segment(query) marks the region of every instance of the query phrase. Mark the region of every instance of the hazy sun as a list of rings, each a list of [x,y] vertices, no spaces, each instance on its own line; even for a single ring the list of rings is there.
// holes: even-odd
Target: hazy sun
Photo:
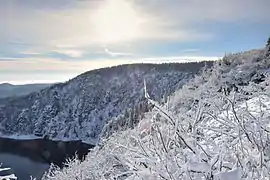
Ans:
[[[140,32],[140,23],[141,21],[137,12],[132,7],[132,5],[124,0],[106,0],[100,8],[95,15],[94,20],[94,26],[98,37],[100,42],[107,43],[114,43],[132,40],[139,36]]]

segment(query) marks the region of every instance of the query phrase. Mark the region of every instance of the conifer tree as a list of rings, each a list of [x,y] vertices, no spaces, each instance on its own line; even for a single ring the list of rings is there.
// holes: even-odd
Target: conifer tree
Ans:
[[[270,46],[270,38],[269,36],[266,46]]]

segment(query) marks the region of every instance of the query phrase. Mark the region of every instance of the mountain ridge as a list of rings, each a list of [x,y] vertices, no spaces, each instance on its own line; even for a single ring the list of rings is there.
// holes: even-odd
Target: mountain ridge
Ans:
[[[55,84],[38,92],[32,93],[24,97],[19,97],[4,103],[0,108],[0,131],[2,135],[30,135],[47,136],[52,139],[83,140],[91,143],[96,142],[103,127],[111,118],[116,117],[135,107],[136,105],[143,104],[144,99],[143,90],[143,84],[144,78],[147,82],[150,90],[149,94],[159,102],[165,94],[169,95],[184,84],[197,73],[206,65],[211,66],[212,62],[201,62],[199,63],[191,63],[179,64],[175,63],[167,64],[140,64],[124,65],[108,68],[99,69],[86,72],[66,82]]]

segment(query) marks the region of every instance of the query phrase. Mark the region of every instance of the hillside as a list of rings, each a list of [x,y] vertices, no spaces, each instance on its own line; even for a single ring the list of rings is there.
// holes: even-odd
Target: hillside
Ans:
[[[32,93],[32,92],[36,92],[49,86],[51,85],[49,84],[32,84],[18,85],[14,85],[7,83],[2,83],[4,84],[0,84],[0,98],[15,97],[26,95]]]
[[[141,64],[125,65],[109,68],[100,69],[87,72],[65,83],[60,83],[23,97],[13,98],[1,105],[0,110],[0,132],[2,136],[15,138],[22,135],[37,136],[46,136],[50,139],[67,140],[82,140],[91,143],[96,142],[103,127],[107,122],[113,118],[123,114],[129,114],[140,107],[140,112],[135,112],[138,114],[148,111],[148,106],[144,98],[143,87],[144,79],[147,83],[149,88],[149,93],[155,100],[160,101],[181,87],[205,66],[204,62],[199,63],[173,64]],[[213,63],[209,62],[206,64],[210,65]]]
[[[270,141],[269,137],[270,127],[270,51],[270,46],[263,49],[228,55],[214,64],[212,68],[204,71],[174,93],[168,100],[166,104],[162,105],[154,100],[152,95],[145,93],[145,97],[155,108],[149,112],[145,116],[135,128],[115,133],[107,139],[103,139],[97,147],[89,153],[85,161],[81,162],[77,160],[71,161],[68,166],[62,170],[52,168],[44,175],[43,180],[56,179],[60,180],[69,179],[107,179],[150,180],[165,179],[228,180],[263,180],[269,178],[270,166]],[[151,88],[145,88],[148,93]]]

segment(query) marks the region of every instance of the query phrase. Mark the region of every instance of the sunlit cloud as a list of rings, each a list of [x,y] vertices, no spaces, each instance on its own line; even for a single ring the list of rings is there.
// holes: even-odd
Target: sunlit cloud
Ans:
[[[205,23],[211,21],[233,21],[242,20],[259,21],[263,20],[269,22],[269,18],[270,14],[268,8],[270,4],[268,0],[230,0],[226,1],[216,0],[208,0],[200,2],[193,0],[188,1],[174,0],[167,1],[161,0],[143,0],[118,0],[84,1],[80,2],[76,1],[66,8],[59,10],[43,9],[31,8],[16,1],[9,1],[0,7],[1,26],[0,35],[0,40],[4,39],[10,41],[17,40],[40,45],[53,48],[58,47],[80,47],[89,45],[106,44],[116,44],[129,42],[148,41],[160,40],[161,41],[181,41],[185,42],[192,41],[202,41],[212,39],[216,36],[212,33],[201,29],[199,30],[193,27],[198,23]],[[40,6],[45,5],[46,1],[40,4]],[[32,4],[28,3],[29,7]]]
[[[140,37],[143,32],[142,31],[144,24],[142,24],[148,21],[142,17],[132,6],[132,4],[127,1],[123,0],[108,0],[102,2],[101,6],[94,15],[93,17],[89,17],[91,20],[94,27],[95,31],[100,42],[106,44],[123,42],[127,41],[131,41]]]
[[[65,72],[63,76],[54,76],[55,80],[62,80],[73,75],[92,69],[111,66],[120,64],[146,62],[152,63],[212,60],[217,59],[222,52],[215,53],[218,47],[217,40],[224,36],[223,28],[232,27],[242,24],[244,30],[248,30],[245,23],[256,29],[256,38],[263,31],[268,32],[270,21],[270,0],[206,0],[202,1],[194,0],[102,0],[77,1],[73,0],[57,1],[8,0],[0,2],[0,19],[1,23],[0,34],[0,69],[2,73],[0,81],[7,79],[14,81],[19,80],[19,75],[11,76],[11,72],[15,72],[19,69],[24,72],[44,71]],[[251,23],[264,24],[261,29]],[[33,74],[28,76],[22,75],[26,78],[34,78]],[[236,35],[231,38],[227,38],[226,41],[232,41]],[[42,74],[39,80],[46,81]],[[213,25],[217,30],[213,32]],[[205,43],[199,47],[198,43]],[[208,52],[204,51],[208,45]],[[233,41],[228,47],[234,45]],[[9,78],[6,78],[9,70]],[[49,79],[53,81],[53,75]],[[219,27],[220,23],[224,27]]]
[[[268,18],[270,14],[268,10],[269,1],[265,0],[240,0],[234,1],[208,0],[201,2],[193,0],[188,1],[174,0],[167,1],[159,0],[150,0],[146,1],[138,0],[103,0],[101,1],[84,1],[75,3],[76,1],[66,8],[59,10],[33,8],[30,3],[23,6],[19,1],[11,1],[6,3],[0,7],[1,26],[0,35],[0,40],[7,40],[10,42],[19,41],[41,46],[46,49],[65,48],[76,48],[90,45],[117,44],[130,42],[134,43],[142,41],[179,41],[181,42],[210,40],[216,38],[214,33],[196,29],[193,27],[198,23],[213,21],[234,21],[241,20],[260,21],[264,20],[269,22]],[[44,1],[40,6],[47,3]]]
[[[73,8],[57,11],[30,9],[24,7],[14,1],[13,3],[9,3],[5,6],[0,7],[0,14],[2,18],[2,27],[0,31],[0,39],[7,39],[11,42],[17,40],[24,42],[41,45],[45,48],[65,47],[81,47],[89,45],[115,44],[145,40],[180,40],[185,41],[198,39],[199,40],[211,38],[211,34],[204,32],[196,32],[186,27],[181,27],[175,28],[173,22],[169,22],[166,18],[156,16],[155,14],[150,14],[141,8],[144,4],[136,5],[133,1],[123,0],[106,0],[102,1],[93,1],[85,2],[83,6],[74,4]]]

